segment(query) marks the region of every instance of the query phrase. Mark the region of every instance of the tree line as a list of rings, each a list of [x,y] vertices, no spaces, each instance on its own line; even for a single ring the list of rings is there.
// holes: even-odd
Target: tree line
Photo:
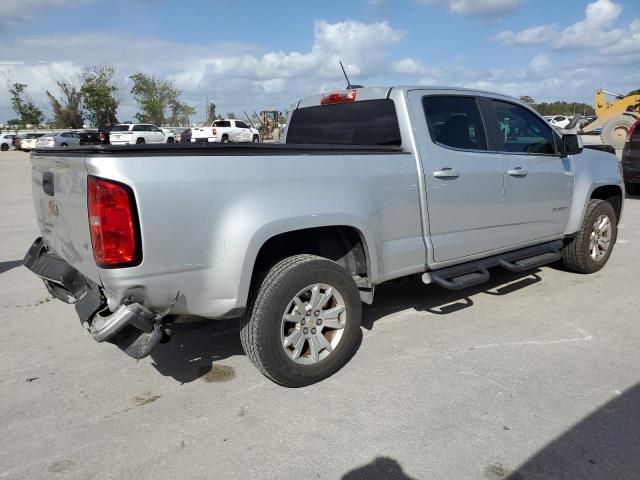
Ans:
[[[521,96],[520,100],[532,107],[539,113],[544,116],[557,115],[573,116],[577,114],[587,116],[594,115],[595,113],[594,107],[585,103],[579,102],[570,102],[562,101],[537,103],[531,96]]]
[[[116,68],[106,63],[85,68],[77,77],[57,80],[57,91],[46,91],[46,96],[51,106],[52,117],[46,121],[43,111],[37,107],[27,92],[28,84],[14,83],[9,86],[12,107],[17,117],[6,122],[13,128],[23,128],[28,125],[35,126],[45,125],[54,128],[82,128],[84,123],[99,126],[118,123],[117,111],[121,101],[121,89],[116,80]],[[187,104],[180,99],[182,93],[173,82],[140,72],[129,77],[132,83],[131,93],[136,101],[139,110],[134,119],[142,123],[152,123],[159,126],[168,124],[178,126],[190,126],[190,116],[196,115],[195,108]],[[215,105],[210,103],[208,115],[212,113],[215,119]]]

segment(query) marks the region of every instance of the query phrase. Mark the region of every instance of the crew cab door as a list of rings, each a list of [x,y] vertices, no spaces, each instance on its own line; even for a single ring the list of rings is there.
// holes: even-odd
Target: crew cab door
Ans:
[[[571,160],[561,157],[555,135],[551,127],[535,113],[520,105],[497,99],[487,99],[482,103],[486,108],[487,126],[491,133],[492,142],[501,153],[504,167],[504,198],[502,247],[509,247],[537,240],[563,236],[568,221],[573,193],[574,175]]]
[[[499,248],[501,231],[501,213],[503,198],[503,159],[497,152],[489,150],[486,132],[477,99],[473,96],[433,94],[419,90],[409,92],[409,103],[421,162],[423,166],[430,240],[433,253],[433,261],[440,263],[486,252]]]
[[[245,122],[241,121],[236,121],[235,123],[240,132],[240,141],[243,142],[249,142],[252,140],[252,136],[249,127]]]

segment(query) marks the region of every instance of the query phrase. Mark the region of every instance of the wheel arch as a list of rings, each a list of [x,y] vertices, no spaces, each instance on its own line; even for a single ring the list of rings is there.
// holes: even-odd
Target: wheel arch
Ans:
[[[303,221],[294,225],[288,220],[285,224],[278,222],[265,226],[255,233],[249,244],[243,265],[237,300],[238,305],[245,306],[251,289],[262,277],[269,267],[286,257],[303,253],[319,255],[334,261],[348,270],[354,276],[359,276],[358,287],[369,289],[374,284],[378,274],[377,256],[375,250],[375,242],[366,228],[358,222],[323,222],[319,219],[313,224]]]
[[[622,212],[623,196],[623,192],[622,188],[616,185],[607,185],[598,187],[591,193],[590,199],[596,199],[605,200],[613,206],[617,220],[619,220]]]

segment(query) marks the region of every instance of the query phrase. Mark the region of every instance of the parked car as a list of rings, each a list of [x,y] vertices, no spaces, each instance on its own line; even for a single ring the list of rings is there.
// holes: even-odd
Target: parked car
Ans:
[[[110,143],[109,139],[111,130],[113,128],[114,124],[109,124],[98,127],[98,131],[99,141],[102,144],[108,144]]]
[[[3,151],[7,151],[14,143],[14,139],[16,138],[16,134],[7,133],[4,133],[0,134],[0,150]]]
[[[80,136],[75,132],[61,132],[57,133],[47,134],[37,138],[36,144],[36,148],[46,148],[61,147],[76,146],[80,146]]]
[[[211,127],[203,127],[193,128],[191,142],[218,142],[222,143],[237,142],[247,142],[260,143],[260,137],[259,131],[242,121],[233,119],[227,119],[223,120],[217,120],[212,123]]]
[[[167,133],[154,125],[150,124],[135,123],[133,124],[121,124],[113,126],[110,133],[109,140],[112,145],[148,144],[167,143],[175,143],[175,137],[173,133]]]
[[[99,130],[92,130],[86,129],[88,130],[81,130],[76,132],[80,139],[80,145],[94,145],[101,144],[100,135]]]
[[[164,332],[176,314],[218,319],[242,315],[240,336],[245,353],[264,375],[282,385],[297,387],[320,381],[344,366],[357,349],[360,336],[361,302],[373,303],[376,285],[407,275],[454,291],[488,282],[495,267],[520,272],[561,260],[569,270],[587,274],[602,270],[612,253],[623,208],[623,182],[615,155],[582,146],[578,135],[561,135],[527,105],[510,97],[478,91],[413,87],[355,89],[303,98],[290,113],[285,145],[179,146],[173,149],[144,151],[135,148],[87,147],[70,155],[60,151],[31,155],[34,204],[42,236],[29,249],[23,264],[43,279],[52,296],[75,305],[82,323],[98,342],[111,341],[132,357],[143,358],[165,337]]]
[[[191,142],[192,134],[192,130],[189,128],[185,128],[187,129],[182,129],[177,133],[176,138],[176,142],[179,143],[187,143]]]
[[[564,128],[568,126],[571,121],[571,117],[564,116],[562,115],[557,115],[559,116],[554,116],[547,122],[551,125],[558,128]]]
[[[37,146],[37,139],[45,135],[44,133],[29,133],[24,136],[20,138],[19,142],[16,148],[23,151],[28,152],[36,148]]]
[[[640,119],[633,124],[628,133],[625,145],[623,150],[621,163],[626,190],[630,195],[640,195]]]

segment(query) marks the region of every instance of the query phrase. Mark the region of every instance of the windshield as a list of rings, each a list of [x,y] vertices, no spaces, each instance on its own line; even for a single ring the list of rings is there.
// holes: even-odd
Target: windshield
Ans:
[[[401,136],[395,107],[392,100],[381,99],[331,105],[317,106],[298,109],[293,112],[286,137],[286,144],[318,144],[363,145],[371,146],[380,145],[401,145]]]

